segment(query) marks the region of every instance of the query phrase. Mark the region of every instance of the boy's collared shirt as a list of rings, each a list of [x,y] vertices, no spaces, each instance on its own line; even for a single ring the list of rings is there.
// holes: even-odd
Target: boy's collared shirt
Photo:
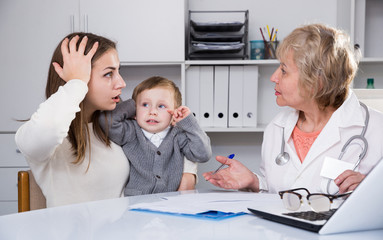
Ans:
[[[170,129],[170,126],[168,127],[162,131],[158,133],[151,133],[143,129],[142,130],[146,138],[148,139],[158,148],[166,136]]]
[[[141,128],[143,132],[145,137],[153,143],[157,148],[159,147],[166,136],[170,129],[170,126],[161,132],[155,134],[148,132]],[[196,177],[196,182],[198,182],[198,178],[197,174],[198,164],[191,161],[189,161],[185,156],[184,161],[184,165],[183,172],[186,173],[190,173],[195,175]]]

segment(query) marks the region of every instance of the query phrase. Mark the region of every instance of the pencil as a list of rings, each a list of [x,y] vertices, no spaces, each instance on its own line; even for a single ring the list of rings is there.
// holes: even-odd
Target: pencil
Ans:
[[[266,41],[266,39],[265,38],[262,30],[260,26],[259,30],[260,29],[261,34],[264,41],[265,43]]]
[[[270,29],[269,31],[269,26],[267,24],[267,30],[269,37],[270,41],[271,40]]]
[[[276,29],[275,33],[272,39],[273,42],[275,40],[277,35],[278,29]]]
[[[274,29],[274,26],[271,31],[270,37],[270,41],[272,41]]]

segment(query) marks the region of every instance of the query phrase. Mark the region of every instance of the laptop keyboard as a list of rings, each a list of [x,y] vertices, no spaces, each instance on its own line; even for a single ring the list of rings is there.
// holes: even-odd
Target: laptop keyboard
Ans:
[[[309,211],[295,212],[287,213],[283,213],[283,215],[285,215],[303,219],[311,221],[328,220],[333,214],[337,209],[330,209],[329,211],[319,212]]]

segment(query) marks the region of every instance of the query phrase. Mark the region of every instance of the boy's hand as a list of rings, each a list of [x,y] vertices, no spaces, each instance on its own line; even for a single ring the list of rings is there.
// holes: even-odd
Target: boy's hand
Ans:
[[[187,117],[191,112],[189,108],[185,106],[181,106],[174,110],[168,110],[168,112],[172,115],[173,115],[172,123],[173,127],[177,122],[179,122],[183,119]]]

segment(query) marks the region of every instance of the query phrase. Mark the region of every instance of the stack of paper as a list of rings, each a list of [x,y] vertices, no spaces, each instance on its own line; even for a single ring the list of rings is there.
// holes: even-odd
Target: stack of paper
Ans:
[[[170,214],[174,215],[194,217],[208,219],[220,220],[249,213],[247,207],[264,206],[270,203],[270,201],[281,201],[278,195],[273,194],[238,192],[220,192],[218,193],[204,193],[192,194],[188,193],[169,197],[163,197],[161,201],[149,203],[141,203],[132,205],[130,209],[134,211],[144,211]]]

